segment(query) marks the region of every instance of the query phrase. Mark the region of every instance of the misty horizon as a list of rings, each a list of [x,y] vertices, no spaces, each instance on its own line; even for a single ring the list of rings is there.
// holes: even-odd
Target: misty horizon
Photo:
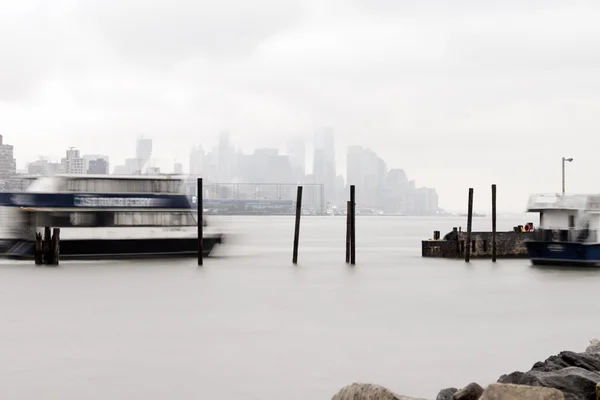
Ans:
[[[383,0],[338,2],[260,0],[251,4],[232,0],[215,4],[180,1],[147,3],[135,0],[115,3],[64,0],[47,4],[30,1],[3,4],[0,10],[0,42],[5,51],[0,68],[0,133],[14,148],[19,168],[41,156],[62,157],[66,148],[73,146],[85,153],[108,154],[114,166],[132,154],[138,136],[153,138],[158,165],[167,171],[176,159],[186,165],[190,147],[201,143],[206,150],[215,145],[219,131],[226,130],[245,153],[264,146],[284,149],[289,137],[304,136],[309,166],[313,132],[331,125],[336,134],[336,167],[343,176],[347,146],[360,145],[371,149],[387,161],[388,168],[402,168],[418,185],[436,188],[442,209],[465,211],[469,186],[475,188],[475,210],[489,212],[491,183],[498,184],[498,212],[523,212],[530,192],[561,192],[561,156],[575,158],[567,167],[567,192],[595,192],[600,189],[594,180],[595,162],[591,149],[596,145],[599,59],[589,50],[598,46],[600,5],[595,2],[484,3],[467,0],[448,5],[441,1],[401,3]]]

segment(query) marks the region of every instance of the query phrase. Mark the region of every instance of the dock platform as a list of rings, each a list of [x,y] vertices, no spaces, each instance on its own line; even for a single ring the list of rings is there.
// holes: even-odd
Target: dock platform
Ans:
[[[465,242],[467,238],[467,232],[453,228],[453,230],[440,239],[431,239],[422,241],[422,257],[443,258],[465,258]],[[516,230],[505,232],[496,232],[496,258],[528,258],[528,254],[525,241],[533,237],[533,232],[524,232]],[[492,232],[483,232],[471,232],[471,258],[492,258]]]

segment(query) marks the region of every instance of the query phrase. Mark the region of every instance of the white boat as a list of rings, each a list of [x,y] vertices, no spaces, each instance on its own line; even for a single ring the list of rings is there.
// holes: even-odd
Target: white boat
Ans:
[[[186,257],[197,256],[198,246],[198,228],[195,210],[188,197],[180,192],[182,179],[166,176],[60,175],[49,177],[24,177],[25,192],[0,193],[0,237],[3,255],[10,257],[33,258],[36,233],[43,233],[45,227],[60,228],[60,259],[96,259],[164,257]],[[213,227],[205,227],[203,231],[203,255],[208,256],[216,244],[221,243],[222,234],[214,231]]]
[[[536,194],[530,196],[527,208],[527,212],[538,212],[540,216],[539,226],[535,231],[532,239],[525,241],[531,262],[535,265],[600,265],[600,243],[598,239],[598,231],[600,227],[600,194],[563,195],[559,194]]]

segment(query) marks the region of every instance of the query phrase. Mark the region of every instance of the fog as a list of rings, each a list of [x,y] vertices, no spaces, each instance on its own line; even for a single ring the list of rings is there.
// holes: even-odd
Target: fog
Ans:
[[[315,131],[329,125],[335,128],[337,171],[345,173],[346,146],[359,145],[371,148],[386,160],[389,168],[403,168],[418,184],[437,188],[442,208],[465,209],[468,187],[475,187],[475,209],[485,209],[489,201],[489,184],[497,183],[499,211],[523,211],[529,192],[559,192],[562,155],[576,159],[568,165],[568,191],[598,192],[595,147],[599,144],[600,58],[600,3],[593,1],[486,2],[471,0],[454,1],[330,0],[274,0],[201,2],[180,0],[162,1],[125,0],[120,2],[63,0],[0,2],[0,131],[6,142],[14,145],[19,169],[39,156],[62,157],[66,148],[73,145],[88,153],[110,154],[113,166],[133,154],[135,139],[142,134],[154,140],[154,155],[166,169],[177,159],[186,164],[191,145],[202,144],[207,149],[216,143],[218,132],[226,128],[235,143],[247,151],[263,146],[284,146],[290,136],[306,136],[308,149]]]

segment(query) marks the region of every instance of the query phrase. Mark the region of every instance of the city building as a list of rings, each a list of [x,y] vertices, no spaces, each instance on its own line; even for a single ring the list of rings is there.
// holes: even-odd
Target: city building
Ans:
[[[140,170],[143,169],[150,159],[152,155],[153,145],[152,139],[148,139],[143,137],[138,138],[136,142],[136,158],[141,166]]]
[[[226,183],[231,182],[234,176],[235,165],[236,163],[235,150],[230,142],[229,133],[224,131],[219,134],[219,138],[217,152],[217,174],[216,181]]]
[[[190,152],[189,165],[189,171],[190,175],[202,175],[204,171],[206,157],[202,145],[198,146],[194,146]]]
[[[27,174],[34,175],[50,175],[60,173],[62,169],[61,163],[50,162],[45,159],[40,159],[33,162],[27,164]]]
[[[12,176],[16,174],[16,161],[14,157],[14,149],[12,145],[4,144],[2,135],[0,135],[0,177],[7,177]]]
[[[103,160],[103,163],[97,162],[95,163],[94,170],[98,170],[103,167],[100,165],[106,164],[105,172],[101,172],[101,174],[109,174],[109,156],[101,154],[85,154],[82,156],[85,162],[85,171],[90,174],[90,162],[92,161]]]
[[[299,137],[294,137],[289,140],[287,144],[287,152],[292,170],[293,179],[297,183],[303,182],[305,178],[306,174],[306,155],[305,142],[303,138]]]
[[[183,174],[183,164],[181,163],[175,162],[173,168],[173,173],[176,174]]]
[[[98,159],[93,159],[89,160],[87,169],[87,173],[90,174],[109,174],[109,165],[107,160],[103,158],[96,158]]]
[[[85,161],[80,155],[80,151],[74,147],[70,147],[66,152],[66,157],[61,159],[61,173],[72,174],[83,174],[86,172],[85,165]]]
[[[324,196],[326,202],[330,202],[335,201],[336,193],[335,187],[336,183],[335,153],[334,138],[334,133],[332,128],[327,128],[322,131],[315,134],[313,161],[313,174],[316,176],[319,183],[324,185]]]

